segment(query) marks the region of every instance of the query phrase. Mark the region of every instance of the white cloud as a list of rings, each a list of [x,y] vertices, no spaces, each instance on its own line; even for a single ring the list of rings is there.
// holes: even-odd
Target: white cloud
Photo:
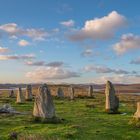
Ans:
[[[31,72],[26,73],[26,77],[29,78],[33,79],[37,81],[42,81],[49,80],[58,79],[56,80],[61,79],[66,79],[75,77],[79,77],[79,74],[75,72],[67,70],[63,68],[59,67],[52,67],[46,66],[48,67],[42,67],[38,68]]]
[[[91,49],[88,49],[84,50],[81,54],[82,56],[87,57],[92,56],[93,55],[93,51]]]
[[[132,64],[138,64],[136,65],[140,64],[140,57],[136,59],[135,59],[130,62]]]
[[[28,28],[24,28],[20,27],[15,23],[7,23],[9,24],[0,25],[0,31],[2,35],[2,32],[6,34],[11,38],[13,37],[16,38],[20,36],[25,36],[30,38],[34,40],[45,40],[47,36],[48,37],[49,36],[48,32],[43,29]]]
[[[4,31],[12,35],[19,33],[21,30],[21,29],[17,27],[19,26],[15,23],[7,23],[9,24],[5,24],[0,26],[0,30]]]
[[[26,35],[31,38],[35,40],[42,41],[46,39],[46,37],[50,36],[49,35],[45,30],[41,29],[26,29],[25,35]]]
[[[56,28],[52,30],[53,33],[57,33],[60,32],[59,28]]]
[[[33,54],[29,54],[25,55],[0,55],[0,60],[20,60],[33,59],[35,58],[35,55]]]
[[[31,66],[44,66],[45,64],[45,62],[43,61],[34,61],[36,62],[31,61],[27,61],[25,64]]]
[[[75,22],[71,19],[72,20],[64,21],[60,22],[60,24],[66,27],[70,27],[74,26]]]
[[[86,47],[86,48],[82,53],[81,51],[81,56],[86,57],[96,57],[102,54],[100,54],[100,53],[91,49],[91,47]]]
[[[70,36],[70,39],[75,41],[88,39],[101,40],[112,38],[117,30],[122,27],[126,25],[126,18],[122,15],[121,15],[115,11],[112,11],[112,12],[108,14],[108,15],[101,18],[97,18],[90,20],[86,21],[84,27],[82,29]]]
[[[8,48],[0,47],[0,53],[4,53],[9,51],[9,49]]]
[[[30,43],[28,41],[24,40],[20,40],[18,43],[18,45],[23,47],[26,46],[30,45]]]
[[[123,35],[122,36],[120,42],[117,43],[113,45],[113,48],[115,52],[119,55],[121,55],[129,51],[137,49],[140,49],[140,36],[135,35],[131,34],[125,34]]]

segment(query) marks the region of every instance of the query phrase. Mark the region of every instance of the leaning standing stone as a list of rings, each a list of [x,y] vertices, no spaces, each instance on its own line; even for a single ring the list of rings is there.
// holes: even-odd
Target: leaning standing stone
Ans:
[[[106,98],[106,103],[105,108],[108,113],[118,113],[119,104],[119,100],[115,94],[115,90],[113,84],[109,81],[107,81],[106,86],[105,92]]]
[[[14,96],[14,90],[11,90],[9,96],[11,98],[15,97]]]
[[[55,117],[55,110],[53,101],[50,90],[49,89],[47,85],[45,84],[43,85],[39,88],[39,89],[37,94],[35,98],[34,106],[33,111],[33,116],[36,117],[46,119],[50,119]]]
[[[93,86],[91,84],[88,89],[88,96],[90,97],[94,97],[93,92]]]
[[[32,96],[32,86],[31,85],[27,85],[26,89],[26,93],[25,98],[27,101],[31,101],[33,97]]]
[[[134,118],[138,120],[140,120],[140,102],[138,102],[137,105],[137,110],[134,115]]]
[[[70,87],[70,99],[73,100],[74,100],[74,89],[72,85]]]
[[[64,98],[64,94],[62,88],[58,88],[57,95],[57,97],[62,98]]]
[[[25,101],[22,91],[23,90],[19,87],[17,95],[17,99],[16,102],[19,103],[24,103],[24,99]]]
[[[137,109],[133,117],[129,122],[130,125],[140,128],[140,102],[137,102]]]

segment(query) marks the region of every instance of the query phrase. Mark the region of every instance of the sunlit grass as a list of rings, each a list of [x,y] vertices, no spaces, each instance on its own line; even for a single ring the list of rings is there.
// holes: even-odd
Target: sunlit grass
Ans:
[[[63,123],[55,124],[50,124],[34,122],[32,120],[32,116],[33,102],[27,102],[23,104],[16,104],[15,99],[11,99],[4,97],[0,97],[0,105],[7,103],[10,103],[17,111],[24,112],[24,115],[0,115],[0,140],[5,140],[9,138],[10,133],[16,132],[20,140],[28,139],[35,140],[37,138],[41,140],[47,139],[50,140],[107,140],[136,140],[140,139],[140,130],[132,126],[128,123],[136,109],[135,103],[138,98],[134,96],[132,101],[132,96],[120,96],[120,112],[125,112],[125,115],[118,114],[112,115],[114,114],[106,114],[104,110],[105,98],[103,94],[96,94],[96,99],[86,98],[76,98],[73,102],[68,99],[60,99],[54,98],[55,107],[57,116],[64,119]]]

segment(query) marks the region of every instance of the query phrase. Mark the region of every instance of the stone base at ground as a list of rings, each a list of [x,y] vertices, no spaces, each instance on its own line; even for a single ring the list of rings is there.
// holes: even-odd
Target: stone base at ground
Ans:
[[[58,123],[62,123],[64,120],[57,117],[49,118],[45,118],[37,117],[33,117],[33,121],[36,122],[48,123],[57,124]]]

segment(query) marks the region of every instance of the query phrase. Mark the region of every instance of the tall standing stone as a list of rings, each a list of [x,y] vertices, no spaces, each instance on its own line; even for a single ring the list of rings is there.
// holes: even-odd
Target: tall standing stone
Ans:
[[[93,90],[93,86],[91,84],[88,89],[88,96],[90,97],[94,97],[94,96],[93,93],[94,95]]]
[[[17,97],[16,102],[19,103],[24,103],[24,99],[25,100],[23,95],[21,87],[20,86],[17,93]]]
[[[57,93],[57,97],[62,98],[64,98],[64,93],[62,89],[62,88],[59,87]]]
[[[113,84],[109,81],[107,81],[106,86],[105,92],[106,98],[106,103],[105,108],[108,113],[118,113],[119,104],[119,100],[115,94],[115,90]]]
[[[138,120],[140,120],[140,102],[137,102],[137,109],[134,115],[134,118]]]
[[[70,99],[73,100],[74,100],[74,88],[71,84],[70,89]]]
[[[50,90],[49,89],[47,85],[45,84],[43,84],[38,90],[38,92],[35,98],[34,106],[33,111],[33,116],[36,117],[47,119],[51,119],[51,118],[55,117],[55,110],[53,101]]]
[[[32,86],[31,85],[27,85],[26,89],[26,93],[25,98],[27,101],[31,101],[33,97],[32,96]]]
[[[14,97],[14,90],[11,90],[9,94],[9,97],[12,98]]]

